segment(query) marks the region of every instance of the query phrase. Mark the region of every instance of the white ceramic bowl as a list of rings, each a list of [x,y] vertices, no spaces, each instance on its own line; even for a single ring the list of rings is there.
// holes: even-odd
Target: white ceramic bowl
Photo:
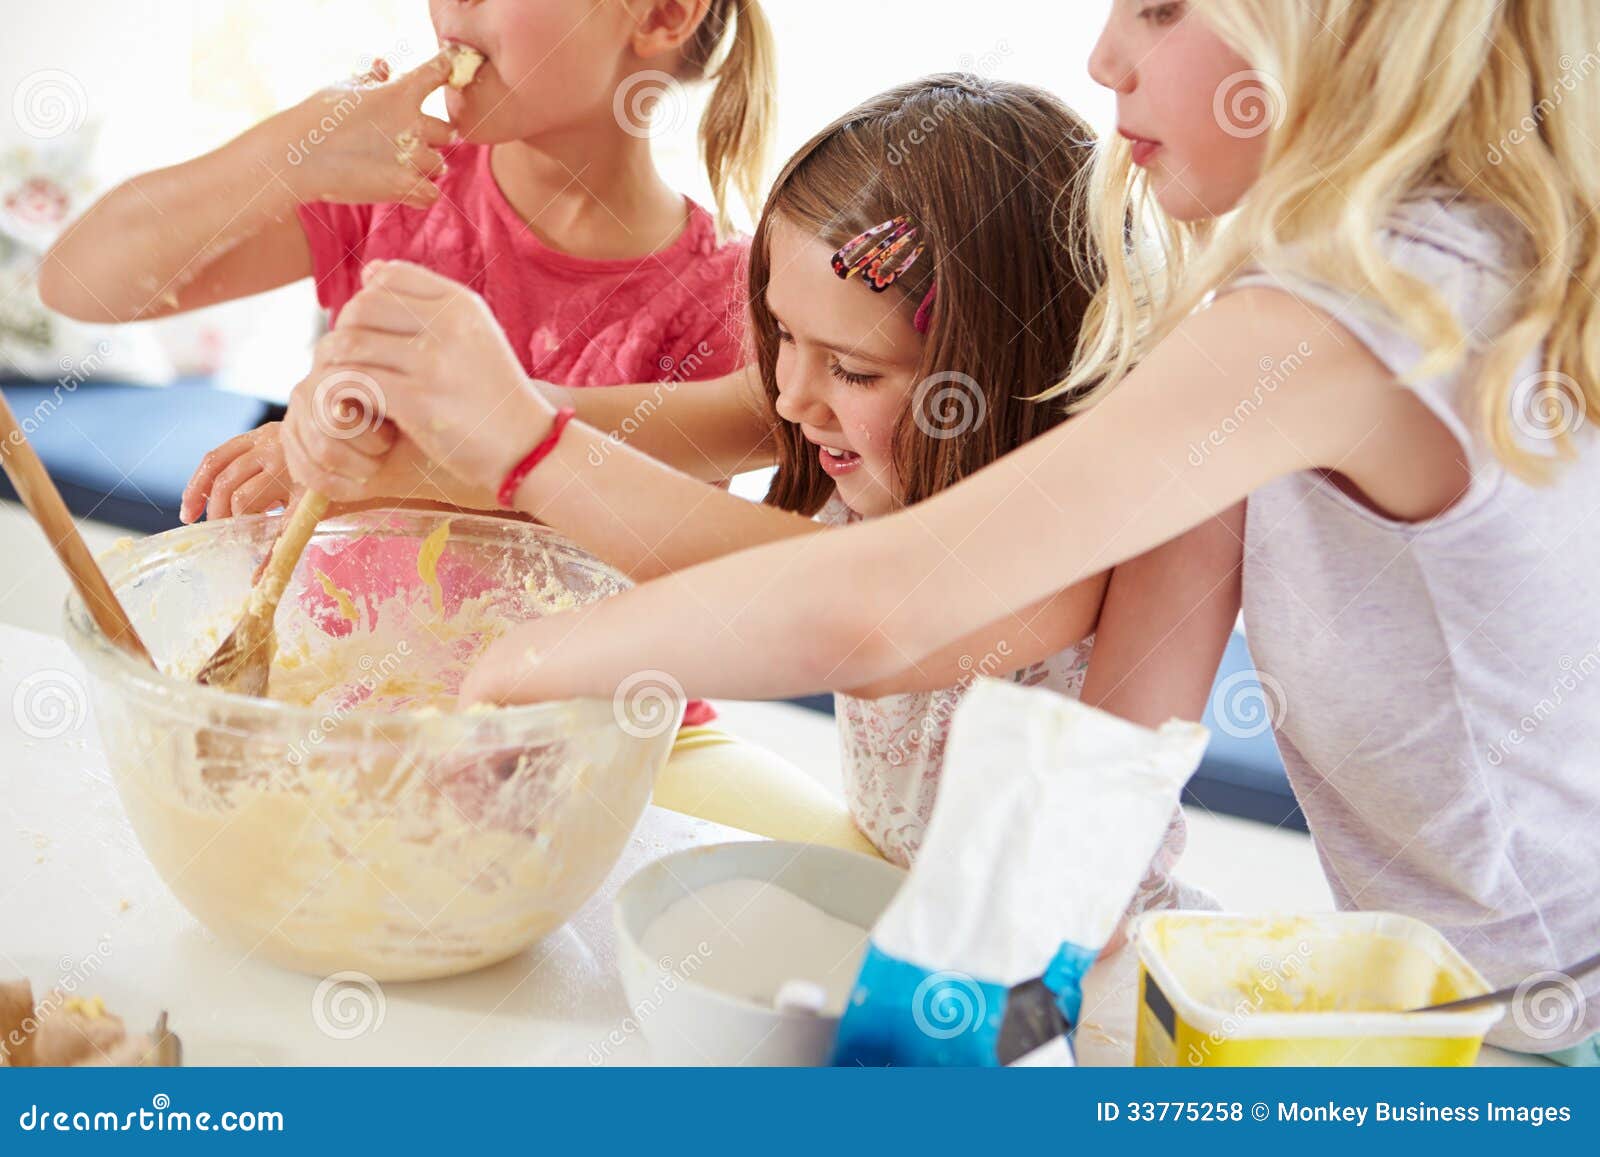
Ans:
[[[623,885],[615,903],[621,975],[632,1018],[644,1034],[658,1063],[669,1065],[822,1065],[829,1060],[840,1017],[796,1009],[779,1010],[702,986],[670,962],[654,959],[643,947],[646,931],[662,913],[688,894],[728,880],[747,879],[773,883],[832,916],[868,929],[875,923],[907,876],[903,870],[876,858],[824,846],[771,841],[717,844],[672,854],[640,870]]]

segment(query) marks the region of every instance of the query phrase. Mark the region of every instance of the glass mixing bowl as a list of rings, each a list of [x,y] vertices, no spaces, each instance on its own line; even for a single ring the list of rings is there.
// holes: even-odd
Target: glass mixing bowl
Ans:
[[[146,852],[174,893],[203,923],[250,954],[314,975],[354,969],[379,980],[419,979],[467,971],[512,956],[563,923],[596,889],[623,850],[673,742],[684,701],[668,679],[634,688],[628,701],[583,700],[466,712],[454,711],[454,693],[473,657],[510,625],[615,594],[629,585],[624,577],[548,529],[504,518],[401,509],[334,517],[318,527],[277,614],[278,653],[270,699],[251,699],[194,683],[191,677],[235,622],[282,518],[272,514],[208,522],[117,545],[101,562],[161,671],[152,671],[108,642],[75,595],[67,604],[67,639],[88,670],[102,742],[127,812]]]

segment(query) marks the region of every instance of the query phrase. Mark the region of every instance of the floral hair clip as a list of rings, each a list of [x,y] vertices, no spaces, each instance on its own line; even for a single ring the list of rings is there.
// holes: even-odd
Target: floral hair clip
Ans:
[[[836,275],[846,280],[858,275],[871,290],[881,293],[908,271],[927,249],[919,240],[919,230],[908,215],[899,215],[858,234],[835,252],[830,263]],[[931,287],[916,311],[914,324],[918,332],[926,332],[936,287]]]

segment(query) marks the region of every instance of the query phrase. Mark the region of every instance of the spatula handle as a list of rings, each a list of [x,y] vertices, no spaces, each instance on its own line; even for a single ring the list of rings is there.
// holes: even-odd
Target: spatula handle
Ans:
[[[50,476],[28,440],[5,398],[0,394],[0,463],[24,504],[40,526],[102,633],[112,642],[155,668],[153,661],[84,540]]]
[[[306,491],[298,501],[273,546],[268,564],[257,585],[256,592],[263,608],[274,611],[305,548],[329,508],[329,498],[315,491]]]

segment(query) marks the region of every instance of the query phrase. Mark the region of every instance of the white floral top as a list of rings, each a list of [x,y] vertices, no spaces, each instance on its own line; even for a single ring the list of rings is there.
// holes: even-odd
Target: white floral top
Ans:
[[[887,859],[906,867],[916,855],[932,813],[951,720],[971,680],[981,675],[1009,679],[1026,686],[1044,686],[1075,699],[1081,694],[1093,645],[1092,636],[1052,656],[1020,669],[1008,669],[1004,648],[961,664],[973,674],[956,687],[867,699],[836,693],[834,710],[839,724],[844,791],[853,821]],[[1203,893],[1180,884],[1171,875],[1187,841],[1182,811],[1175,813],[1159,851],[1129,910],[1130,915],[1154,907],[1215,907],[1215,903]],[[815,517],[827,525],[840,525],[861,520],[835,493]]]

